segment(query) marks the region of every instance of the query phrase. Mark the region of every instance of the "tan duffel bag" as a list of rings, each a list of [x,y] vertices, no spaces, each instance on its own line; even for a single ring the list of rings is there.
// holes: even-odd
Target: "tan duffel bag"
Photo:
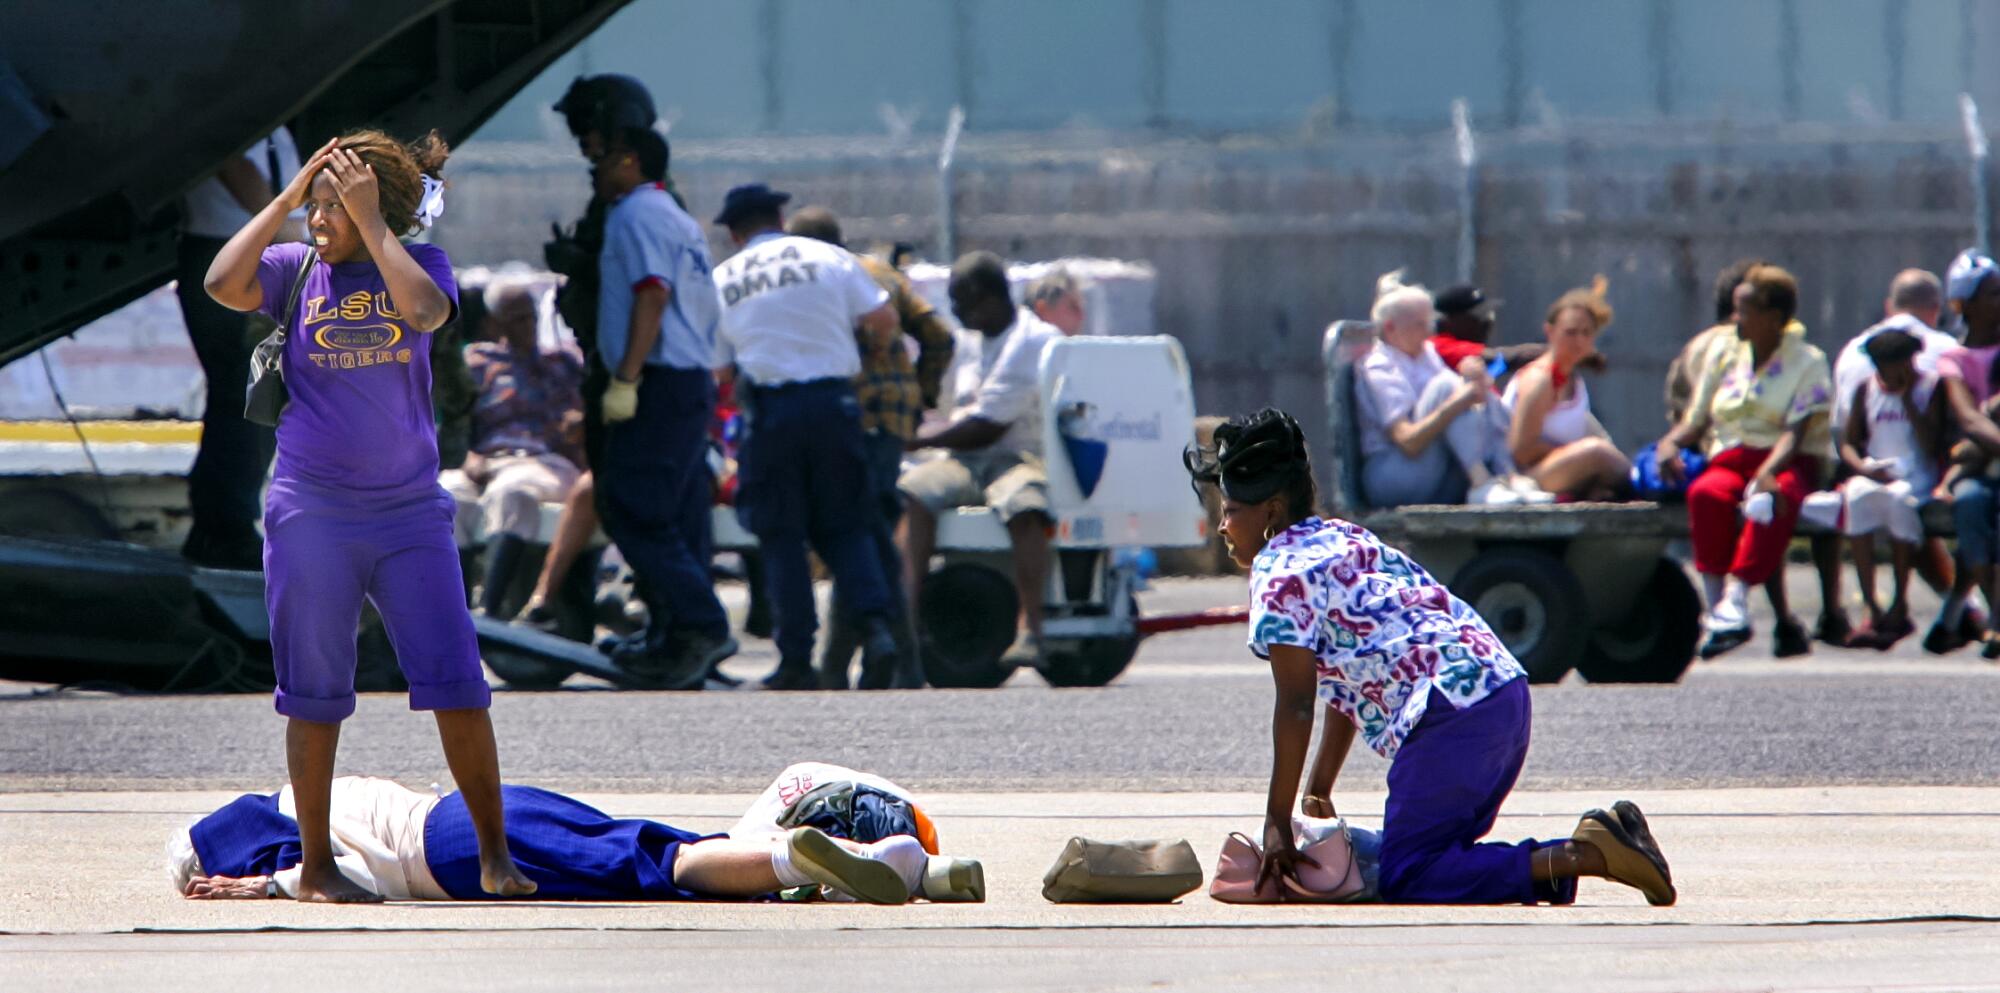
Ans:
[[[1072,837],[1044,877],[1043,896],[1055,903],[1169,903],[1202,886],[1203,873],[1192,847],[1186,839],[1159,839],[1103,841]]]

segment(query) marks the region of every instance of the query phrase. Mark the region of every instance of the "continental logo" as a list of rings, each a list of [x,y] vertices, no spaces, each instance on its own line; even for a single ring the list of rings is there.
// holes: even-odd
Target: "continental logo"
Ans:
[[[359,327],[341,326],[323,326],[314,333],[314,340],[323,348],[340,351],[367,351],[393,348],[401,339],[402,331],[399,326],[391,324],[374,324]]]

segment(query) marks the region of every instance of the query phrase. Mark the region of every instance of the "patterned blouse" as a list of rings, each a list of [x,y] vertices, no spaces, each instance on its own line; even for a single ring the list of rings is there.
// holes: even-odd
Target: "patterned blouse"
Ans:
[[[1737,447],[1769,449],[1793,426],[1809,421],[1799,453],[1826,459],[1834,456],[1830,413],[1834,402],[1829,364],[1823,352],[1806,342],[1802,325],[1796,334],[1788,328],[1778,347],[1761,369],[1755,368],[1751,344],[1736,338],[1721,339],[1710,355],[1709,366],[1698,387],[1688,417],[1705,412],[1709,423],[1709,456]]]
[[[1457,708],[1468,707],[1526,673],[1477,613],[1406,555],[1353,523],[1311,517],[1278,534],[1256,558],[1250,580],[1250,649],[1267,660],[1272,646],[1301,646],[1316,655],[1319,699],[1354,721],[1367,745],[1391,759],[1425,713],[1433,687]]]
[[[472,413],[471,450],[483,454],[518,452],[533,454],[553,452],[580,464],[581,455],[565,436],[564,419],[569,412],[582,409],[580,389],[584,370],[580,351],[566,343],[556,350],[538,350],[533,362],[522,362],[501,342],[477,342],[465,348],[466,365],[479,392]]]

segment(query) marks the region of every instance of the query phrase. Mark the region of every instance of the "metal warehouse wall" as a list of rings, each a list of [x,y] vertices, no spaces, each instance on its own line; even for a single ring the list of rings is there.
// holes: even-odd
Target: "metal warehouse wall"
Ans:
[[[1973,0],[729,0],[638,0],[531,86],[483,130],[490,140],[561,138],[560,124],[543,110],[579,72],[627,71],[649,84],[678,137],[874,133],[905,126],[936,134],[953,103],[965,106],[976,130],[1041,130],[1071,126],[1226,131],[1249,129],[1423,128],[1440,126],[1454,97],[1467,97],[1477,123],[1501,128],[1563,120],[1732,120],[1740,123],[1946,121],[1956,92],[1990,90],[2000,78],[2000,61],[1982,55],[2000,44],[2000,4]]]

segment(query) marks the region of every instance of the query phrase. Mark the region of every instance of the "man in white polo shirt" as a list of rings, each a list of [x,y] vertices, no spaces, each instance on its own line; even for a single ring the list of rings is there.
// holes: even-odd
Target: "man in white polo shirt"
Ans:
[[[817,621],[807,554],[808,542],[832,572],[863,639],[864,670],[891,672],[897,667],[892,625],[901,614],[885,580],[871,535],[875,506],[853,380],[862,368],[856,329],[883,344],[893,340],[900,327],[888,295],[846,250],[823,241],[785,234],[781,208],[790,197],[759,182],[731,189],[714,223],[726,227],[740,251],[717,268],[714,281],[722,309],[718,372],[746,380],[736,393],[748,414],[749,431],[740,451],[737,512],[745,527],[758,537],[773,611],[780,665],[763,683],[769,689],[818,689],[811,660]]]

